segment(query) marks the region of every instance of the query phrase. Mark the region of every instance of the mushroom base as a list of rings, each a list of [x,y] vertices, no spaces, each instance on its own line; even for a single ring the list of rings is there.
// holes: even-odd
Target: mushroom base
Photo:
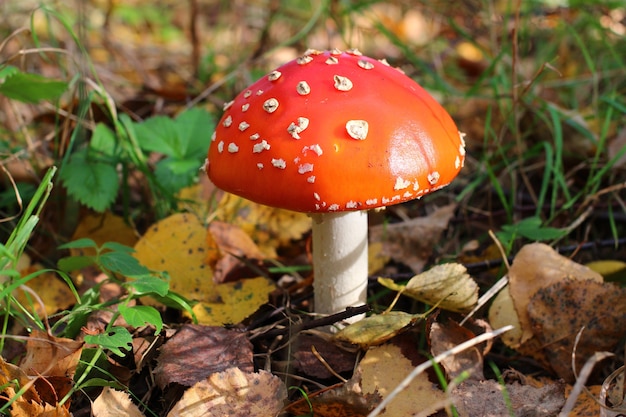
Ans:
[[[313,253],[315,312],[321,314],[332,314],[344,310],[348,307],[366,304],[368,273],[368,228],[366,211],[354,211],[322,214],[313,214],[312,238],[313,242]],[[356,321],[362,317],[358,316],[351,320]]]

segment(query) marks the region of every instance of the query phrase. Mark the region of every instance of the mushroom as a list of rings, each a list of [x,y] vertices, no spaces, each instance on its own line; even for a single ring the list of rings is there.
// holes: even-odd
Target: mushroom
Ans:
[[[366,302],[367,282],[367,210],[412,200],[439,189],[451,182],[464,164],[465,153],[463,135],[443,107],[414,81],[385,62],[366,57],[354,50],[344,52],[308,50],[302,57],[285,64],[256,82],[225,106],[225,111],[213,135],[205,168],[211,181],[219,188],[262,204],[307,213],[314,217],[312,230],[315,312],[331,314]]]

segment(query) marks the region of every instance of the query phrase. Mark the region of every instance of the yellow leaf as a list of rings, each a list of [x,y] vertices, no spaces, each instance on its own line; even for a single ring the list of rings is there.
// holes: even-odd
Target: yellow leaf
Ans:
[[[76,303],[76,299],[66,283],[60,279],[52,272],[44,272],[29,280],[26,286],[34,292],[43,302],[43,306],[31,295],[23,291],[15,291],[16,298],[22,305],[27,306],[32,305],[33,309],[39,317],[49,316],[59,311],[67,309]],[[19,272],[24,276],[43,269],[43,265],[36,264]]]
[[[184,213],[177,213],[160,221],[148,229],[144,236],[136,243],[134,255],[140,263],[151,269],[159,271],[168,271],[170,278],[170,286],[171,290],[193,300],[208,302],[215,302],[220,298],[213,282],[211,270],[205,261],[209,252],[218,250],[207,246],[206,230],[197,217]],[[147,299],[142,301],[153,304],[155,303]]]
[[[364,394],[377,393],[381,395],[384,400],[413,369],[412,361],[402,354],[401,348],[392,344],[387,344],[369,349],[359,364],[358,371],[361,377],[361,385]],[[430,415],[438,410],[437,403],[443,402],[447,395],[428,379],[428,373],[422,373],[415,378],[411,382],[385,409],[381,416],[412,416],[418,409],[421,415]]]
[[[102,213],[104,214],[94,213],[89,213],[82,217],[72,237],[72,241],[82,238],[89,238],[95,241],[98,246],[110,241],[115,242],[131,247],[137,242],[137,236],[134,230],[121,217],[109,212]],[[78,249],[71,249],[70,251],[73,256],[78,256],[82,255],[91,256],[95,255],[95,250],[88,248],[82,248]]]
[[[109,387],[104,387],[103,391],[93,402],[92,410],[94,417],[115,417],[119,416],[136,417],[142,417],[144,416],[136,405],[132,402],[128,393],[116,390]]]
[[[428,304],[435,305],[440,308],[451,311],[460,312],[469,311],[476,303],[478,299],[478,286],[472,278],[467,274],[466,269],[463,265],[455,263],[449,263],[447,264],[437,265],[429,270],[415,276],[404,286],[399,285],[388,279],[379,279],[380,283],[388,288],[398,291],[402,291],[403,294]]]
[[[226,324],[235,324],[240,322],[255,312],[259,307],[268,302],[268,296],[275,288],[274,284],[268,280],[262,277],[241,280],[240,281],[221,284],[215,287],[219,297],[219,301],[211,302],[201,302],[194,306],[193,310],[198,320],[198,324],[220,326]]]
[[[267,258],[276,258],[276,248],[280,246],[301,238],[303,234],[311,229],[311,218],[305,214],[271,207],[255,203],[232,194],[225,193],[215,214],[217,219],[239,226],[250,236]]]
[[[402,330],[422,317],[422,315],[412,315],[404,312],[396,311],[392,311],[387,313],[370,316],[349,325],[337,332],[333,337],[337,340],[357,345],[363,348],[381,344],[400,333]]]
[[[248,373],[234,367],[222,372],[213,374],[208,378],[195,384],[185,392],[180,400],[169,413],[167,417],[211,417],[234,416],[274,416],[279,414],[287,397],[287,391],[281,379],[268,372],[262,370],[256,373]]]

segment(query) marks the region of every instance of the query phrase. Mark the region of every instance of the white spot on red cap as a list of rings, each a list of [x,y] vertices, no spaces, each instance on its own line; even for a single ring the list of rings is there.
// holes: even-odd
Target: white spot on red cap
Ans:
[[[260,153],[265,150],[269,150],[271,147],[267,141],[265,140],[260,141],[262,142],[256,143],[253,147],[253,153]]]
[[[268,74],[268,77],[267,77],[269,81],[275,81],[279,79],[281,77],[282,73],[279,71],[275,70]]]
[[[243,103],[241,110],[242,112],[246,112],[249,109],[250,105],[249,103],[245,103],[244,105]]]
[[[303,147],[302,152],[305,156],[307,155],[308,151],[310,151],[314,152],[317,156],[321,156],[323,153],[323,151],[320,145],[318,144],[312,144],[314,145],[305,146]]]
[[[258,140],[260,137],[261,136],[257,133],[253,133],[255,134],[250,135],[250,140]]]
[[[223,126],[226,127],[230,127],[232,124],[232,117],[233,116],[229,115],[224,119],[223,124]]]
[[[218,153],[222,153],[224,148],[224,141],[220,141],[217,146],[218,146]]]
[[[346,128],[348,135],[354,139],[361,140],[366,139],[368,132],[368,125],[367,121],[363,120],[351,120],[346,123]]]
[[[279,104],[278,100],[274,98],[270,98],[263,103],[263,108],[267,113],[271,113],[275,112],[278,108]]]
[[[401,177],[397,177],[396,180],[394,187],[394,190],[399,191],[397,190],[402,190],[408,188],[411,184],[411,182],[407,180],[402,179]]]
[[[332,56],[330,58],[329,56],[325,62],[328,65],[336,65],[340,62],[339,61],[336,57]]]
[[[250,127],[250,126],[247,122],[243,121],[239,124],[239,130],[243,132],[244,131]]]
[[[248,98],[252,95],[252,91],[250,90],[246,90],[243,95],[244,98]]]
[[[303,131],[308,127],[309,123],[309,119],[304,117],[298,117],[297,121],[296,122],[292,122],[287,129],[288,133],[295,139],[300,139],[299,133]]]
[[[233,153],[237,153],[239,151],[239,147],[234,143],[232,143],[232,142],[228,144],[228,152]]]
[[[345,92],[350,90],[353,88],[353,84],[351,80],[346,77],[338,75],[334,75],[334,86],[337,90]]]
[[[297,84],[296,89],[297,93],[301,95],[308,95],[311,91],[311,89],[309,85],[306,81],[301,81]]]
[[[281,169],[285,169],[286,167],[286,161],[283,159],[275,159],[274,157],[271,161],[272,165],[277,168]]]
[[[303,174],[313,171],[314,165],[310,163],[307,163],[299,165],[298,169],[298,173]]]
[[[230,101],[225,103],[224,103],[223,107],[223,111],[226,111],[227,110],[231,107],[234,102],[235,101]]]
[[[431,172],[433,173],[428,174],[427,179],[430,185],[434,185],[437,184],[440,178],[440,176],[439,172],[435,171]]]
[[[357,63],[358,63],[358,66],[364,69],[369,70],[374,68],[374,64],[371,62],[364,59],[359,59]]]

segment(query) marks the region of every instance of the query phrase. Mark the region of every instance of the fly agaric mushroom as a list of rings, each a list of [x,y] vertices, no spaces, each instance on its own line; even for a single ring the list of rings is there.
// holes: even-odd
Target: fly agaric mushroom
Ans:
[[[363,56],[357,51],[308,51],[302,56],[281,66],[253,84],[225,106],[225,111],[212,137],[206,168],[209,177],[217,187],[261,204],[312,214],[313,257],[315,312],[331,314],[366,302],[367,280],[367,210],[415,199],[445,186],[455,177],[463,165],[465,154],[463,136],[442,106],[414,81],[385,62]]]

